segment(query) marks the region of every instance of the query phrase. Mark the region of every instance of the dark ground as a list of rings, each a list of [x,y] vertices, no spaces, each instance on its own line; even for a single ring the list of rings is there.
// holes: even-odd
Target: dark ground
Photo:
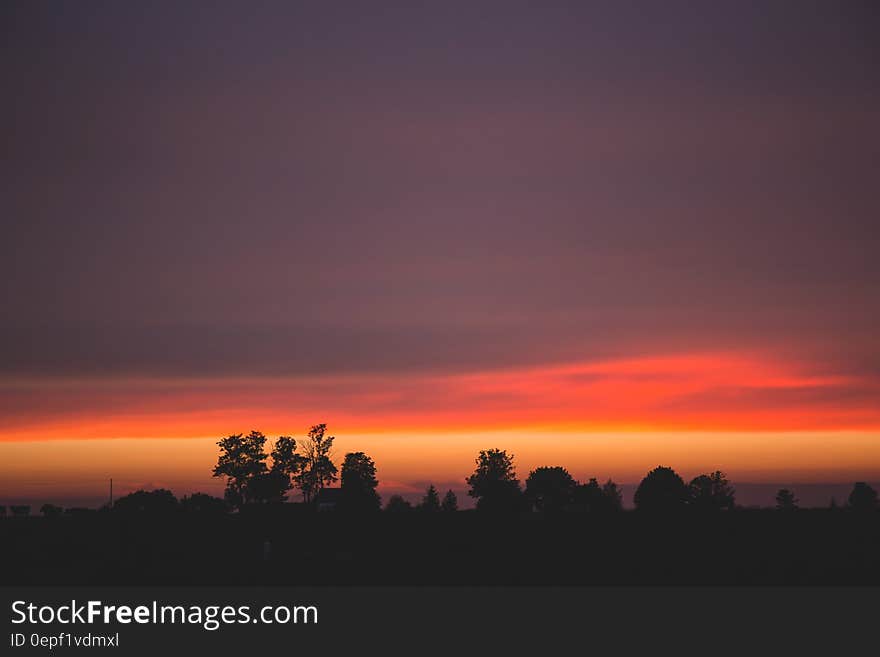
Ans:
[[[804,510],[788,513],[753,509],[706,515],[648,516],[635,512],[599,515],[491,517],[475,512],[430,515],[381,513],[353,518],[335,513],[305,513],[292,508],[214,516],[188,514],[123,516],[115,513],[90,513],[76,517],[0,519],[0,554],[3,584],[278,584],[475,585],[696,584],[880,584],[880,513],[859,514],[840,510]],[[269,557],[264,556],[264,541],[272,543]]]

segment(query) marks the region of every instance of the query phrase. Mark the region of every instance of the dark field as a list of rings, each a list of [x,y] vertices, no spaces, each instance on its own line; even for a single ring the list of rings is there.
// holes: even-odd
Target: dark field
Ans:
[[[723,513],[650,516],[635,512],[594,515],[495,517],[476,512],[431,515],[382,513],[351,517],[336,513],[303,512],[293,506],[228,515],[189,514],[125,516],[114,513],[91,513],[76,517],[38,518],[7,518],[0,521],[0,552],[3,584],[161,584],[506,585],[773,584],[880,584],[880,513],[861,514],[838,510],[801,510],[794,512],[743,510]]]

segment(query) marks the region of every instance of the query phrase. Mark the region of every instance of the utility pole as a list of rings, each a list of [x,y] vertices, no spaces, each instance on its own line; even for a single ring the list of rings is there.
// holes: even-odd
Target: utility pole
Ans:
[[[114,479],[110,478],[110,489],[109,504],[109,508],[112,509],[113,505],[113,480]]]

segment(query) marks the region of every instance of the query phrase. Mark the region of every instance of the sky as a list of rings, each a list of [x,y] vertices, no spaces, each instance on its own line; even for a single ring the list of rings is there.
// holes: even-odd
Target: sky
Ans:
[[[554,2],[212,3],[210,7],[173,4],[10,2],[0,8],[3,140],[0,257],[0,499],[99,501],[111,475],[122,491],[164,484],[178,493],[223,489],[209,474],[219,437],[258,428],[268,435],[304,436],[310,424],[327,422],[339,452],[364,450],[376,459],[384,491],[416,492],[430,481],[461,489],[479,448],[503,447],[516,454],[521,478],[538,465],[564,465],[576,476],[634,482],[660,462],[689,476],[721,467],[737,483],[880,481],[880,262],[877,257],[880,166],[879,10],[873,2],[601,3]]]

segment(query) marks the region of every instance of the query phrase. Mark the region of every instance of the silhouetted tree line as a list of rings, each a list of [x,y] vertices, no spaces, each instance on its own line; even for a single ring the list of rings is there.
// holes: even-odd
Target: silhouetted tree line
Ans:
[[[330,508],[351,513],[378,512],[381,507],[375,461],[363,452],[345,453],[339,471],[332,458],[333,437],[326,434],[326,423],[312,426],[300,444],[290,436],[280,436],[266,452],[267,437],[259,431],[227,436],[216,443],[221,450],[212,475],[227,480],[223,499],[199,492],[178,500],[169,490],[137,491],[117,499],[112,510],[117,513],[160,514],[175,512],[221,515],[249,505],[282,504],[293,489],[299,490],[303,503],[321,509]],[[468,495],[476,500],[476,510],[489,513],[517,513],[532,511],[550,515],[566,512],[613,513],[623,509],[621,489],[610,478],[602,485],[594,477],[581,484],[562,466],[542,466],[530,472],[523,487],[517,477],[513,456],[500,448],[479,451],[473,473],[467,477]],[[728,511],[736,508],[735,491],[722,471],[701,474],[687,483],[671,468],[659,465],[645,475],[632,497],[637,511],[655,513],[683,510]],[[459,510],[456,494],[449,489],[442,498],[432,483],[416,506],[400,495],[390,495],[384,510],[389,513],[449,513]],[[877,491],[865,482],[856,482],[847,500],[847,509],[863,512],[880,510]],[[798,500],[790,489],[780,489],[775,496],[776,510],[789,512],[798,509]],[[86,509],[65,509],[46,503],[40,508],[43,517],[71,516]],[[29,516],[30,506],[10,506],[12,516]],[[0,517],[6,516],[6,507],[0,505]],[[339,480],[339,488],[330,487]]]

